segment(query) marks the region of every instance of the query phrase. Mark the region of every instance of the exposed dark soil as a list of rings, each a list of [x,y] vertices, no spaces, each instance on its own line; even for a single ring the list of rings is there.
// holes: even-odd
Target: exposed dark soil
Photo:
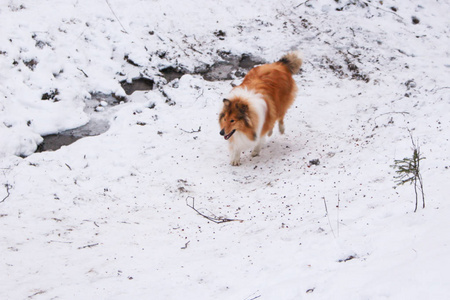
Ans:
[[[249,54],[235,55],[228,52],[219,52],[218,54],[223,60],[217,62],[210,66],[205,66],[203,70],[198,70],[198,74],[202,75],[204,79],[210,81],[229,80],[235,77],[244,77],[247,72],[256,65],[268,63],[262,59],[255,56]]]
[[[160,70],[167,82],[171,82],[172,80],[181,78],[183,75],[187,74],[187,72],[181,68],[175,68],[171,66]]]
[[[210,81],[230,80],[236,77],[244,77],[247,72],[256,65],[267,63],[262,59],[249,54],[235,55],[229,52],[221,51],[217,53],[221,59],[211,65],[203,65],[196,68],[193,73],[190,73],[183,68],[178,66],[165,68],[160,70],[167,82],[180,78],[186,74],[194,74],[201,75],[205,80]]]
[[[137,91],[141,91],[152,90],[154,85],[154,81],[148,78],[140,77],[142,78],[137,78],[133,79],[131,83],[124,81],[120,82],[121,85],[127,95],[131,95],[133,92]]]

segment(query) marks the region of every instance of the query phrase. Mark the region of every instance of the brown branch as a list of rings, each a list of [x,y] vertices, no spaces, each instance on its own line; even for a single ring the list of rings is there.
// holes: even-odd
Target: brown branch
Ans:
[[[78,249],[91,248],[96,246],[100,244],[98,243],[94,243],[96,244],[91,244],[79,247],[78,248]]]
[[[243,222],[243,220],[237,219],[231,219],[217,216],[212,213],[211,212],[212,216],[209,216],[202,213],[197,209],[195,207],[195,198],[190,196],[189,195],[186,199],[186,205],[191,208],[200,215],[205,218],[217,224],[235,221]],[[191,197],[192,201],[192,204],[189,204],[188,201]]]
[[[182,247],[180,248],[184,250],[185,249],[187,249],[188,245],[190,242],[189,240],[188,242],[186,242],[184,247]]]
[[[190,133],[196,133],[201,132],[201,126],[199,126],[198,130],[194,130],[188,131],[181,128],[179,129],[182,130],[183,132]]]
[[[312,0],[308,0],[304,2],[299,4],[293,8],[295,9],[303,5],[305,5]]]
[[[375,8],[388,13],[394,14],[396,16],[403,22],[404,18],[398,14],[396,12],[384,9],[380,7],[367,2],[365,3]]]
[[[76,68],[81,72],[82,72],[85,77],[88,78],[90,77],[80,68]]]
[[[5,184],[4,186],[5,186],[7,193],[7,194],[0,202],[1,203],[3,203],[10,195],[10,189],[13,187],[9,184]]]

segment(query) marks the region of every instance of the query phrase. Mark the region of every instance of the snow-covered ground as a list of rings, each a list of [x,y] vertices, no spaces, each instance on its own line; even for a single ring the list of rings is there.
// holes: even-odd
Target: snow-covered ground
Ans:
[[[0,0],[0,299],[447,299],[450,292],[450,185],[450,113],[450,5],[448,1],[239,1],[48,0],[44,1]],[[274,134],[256,159],[244,152],[240,167],[232,167],[217,120],[223,97],[240,78],[237,73],[232,80],[207,81],[197,74],[229,55],[248,55],[272,62],[291,49],[301,49],[306,58],[300,74],[294,76],[299,88],[298,98],[286,117],[286,135]],[[427,208],[413,212],[415,199],[413,186],[395,186],[393,160],[412,156],[410,133],[419,144],[425,159],[421,162]],[[34,153],[43,136],[74,128],[99,119],[110,124],[104,134],[84,138],[53,152]],[[143,76],[154,81],[154,89],[126,95],[119,82]],[[167,84],[160,70],[170,66],[188,74]],[[124,101],[114,106],[96,100],[100,95],[114,95]],[[228,218],[234,221],[216,224],[204,217]]]

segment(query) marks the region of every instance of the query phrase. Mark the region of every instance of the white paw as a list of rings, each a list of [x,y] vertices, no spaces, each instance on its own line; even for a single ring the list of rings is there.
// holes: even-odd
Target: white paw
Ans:
[[[232,166],[240,166],[240,164],[241,166],[240,159],[236,160],[232,160],[231,163]]]
[[[251,154],[253,158],[254,157],[255,157],[259,155],[260,153],[260,149],[254,149]]]

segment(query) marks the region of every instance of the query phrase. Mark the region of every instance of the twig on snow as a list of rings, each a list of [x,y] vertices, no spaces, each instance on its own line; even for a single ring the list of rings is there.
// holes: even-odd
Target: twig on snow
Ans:
[[[96,244],[91,244],[79,247],[78,248],[78,249],[91,248],[96,246],[100,244],[98,243],[94,243]]]
[[[204,54],[200,51],[196,49],[195,49],[193,45],[189,45],[188,48],[195,52],[196,52],[203,55]]]
[[[189,240],[188,242],[186,242],[184,247],[181,247],[182,250],[187,249],[188,245],[190,242]]]
[[[33,294],[29,296],[28,295],[28,299],[31,299],[35,296],[40,295],[46,293],[46,291],[42,290],[40,290],[38,291]]]
[[[85,71],[80,68],[76,68],[81,72],[82,72],[85,77],[88,78],[90,77],[84,72]]]
[[[261,297],[261,295],[253,296],[259,292],[259,290],[257,290],[257,291],[244,299],[245,300],[253,300]],[[253,298],[250,298],[251,297]]]
[[[128,33],[117,16],[111,6],[108,0],[105,0],[105,1],[109,7],[111,11],[115,17],[116,19],[119,23],[122,28],[124,33],[128,34]]]
[[[445,89],[450,89],[450,87],[440,87],[438,88],[434,88],[430,91],[434,93],[435,93],[440,90]]]
[[[352,31],[353,37],[356,37],[354,29],[350,27],[349,29]],[[349,54],[351,54],[350,52]],[[347,52],[348,52],[348,51],[347,50]],[[355,57],[355,56],[354,55],[354,57]]]
[[[13,187],[9,184],[4,184],[4,185],[6,189],[7,194],[0,202],[1,203],[3,203],[10,195],[10,189]]]
[[[337,206],[337,235],[339,238],[339,216],[340,200],[340,196],[338,192],[338,202],[336,208]]]
[[[295,9],[303,5],[305,5],[312,0],[308,0],[304,2],[299,4],[300,5],[295,6],[294,9]]]
[[[217,224],[235,221],[243,222],[243,220],[237,219],[232,219],[221,217],[219,217],[210,212],[212,216],[209,216],[202,213],[197,209],[195,207],[195,198],[190,196],[189,195],[186,199],[186,205],[191,208],[200,215],[205,218]],[[192,204],[189,204],[188,200],[191,199],[192,199]]]
[[[375,124],[376,125],[377,125],[376,122],[376,120],[380,117],[384,115],[393,114],[400,114],[404,116],[409,114],[409,112],[400,112],[402,111],[398,112],[394,111],[395,112],[389,112],[383,113],[374,118],[374,120],[373,120]]]
[[[201,126],[199,126],[198,130],[195,130],[187,131],[181,128],[179,129],[182,130],[183,132],[190,133],[196,133],[201,132]]]
[[[200,94],[197,96],[196,100],[198,100],[202,95],[203,97],[204,91],[204,89],[202,89]]]
[[[382,11],[393,14],[396,16],[403,22],[404,18],[398,14],[393,11],[387,10],[380,7],[372,4],[368,2],[365,2],[366,4],[371,6]]]
[[[63,241],[51,240],[46,243],[61,243],[70,244],[73,242],[67,241]]]

